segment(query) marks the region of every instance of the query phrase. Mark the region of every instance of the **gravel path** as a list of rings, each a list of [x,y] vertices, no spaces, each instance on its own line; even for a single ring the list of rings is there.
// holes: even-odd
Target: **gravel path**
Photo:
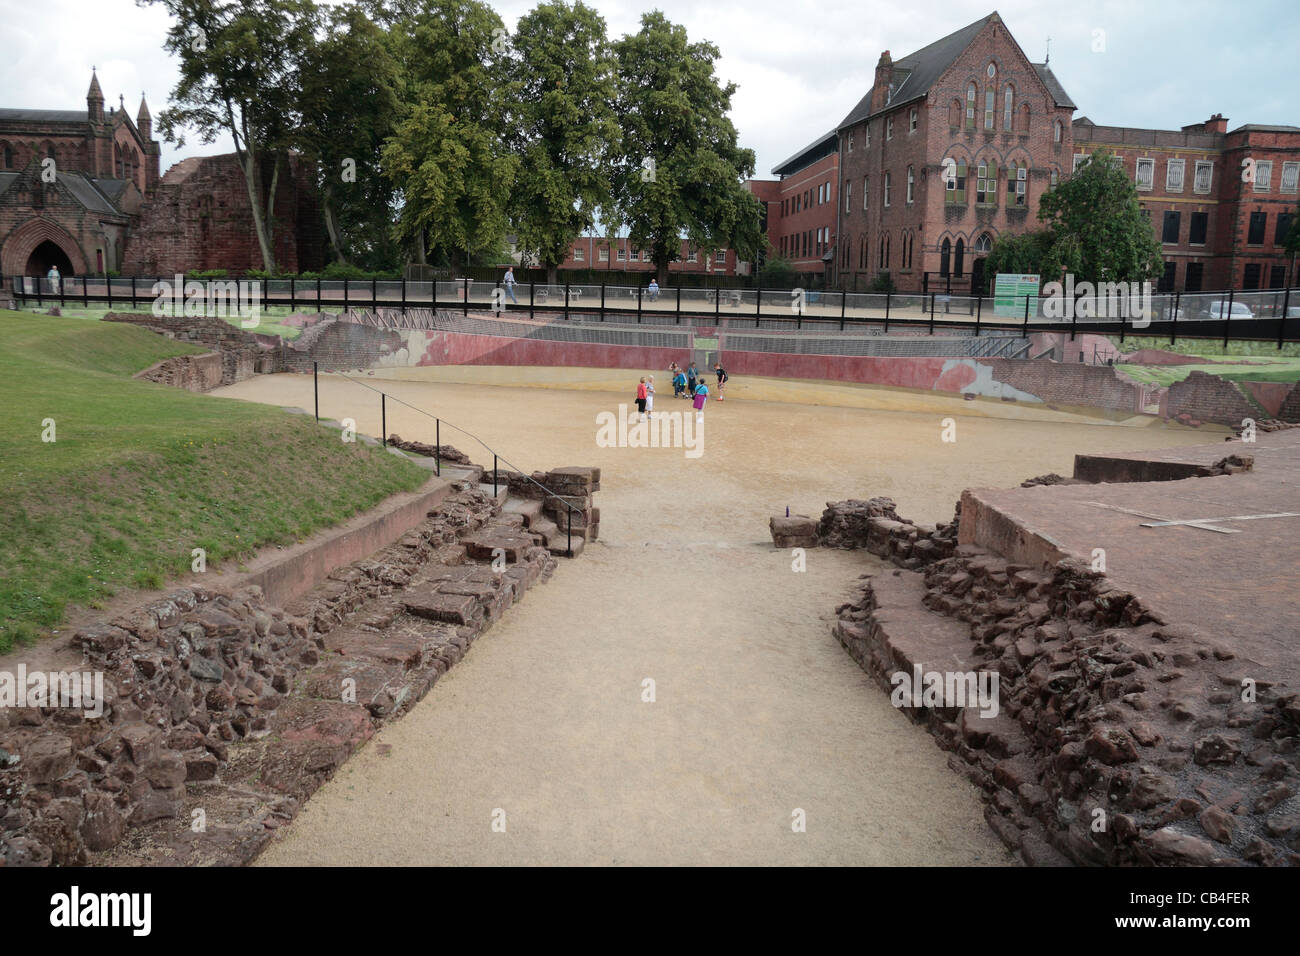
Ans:
[[[603,467],[602,538],[507,614],[408,716],[385,729],[320,791],[259,862],[270,865],[459,864],[1004,864],[1011,861],[984,823],[978,794],[951,770],[930,737],[899,714],[831,636],[833,612],[859,574],[881,566],[863,552],[808,551],[806,573],[793,572],[790,554],[771,549],[766,517],[784,510],[816,514],[827,500],[889,493],[903,513],[920,520],[946,520],[962,486],[1011,483],[1051,470],[1068,473],[1074,452],[1206,441],[1204,433],[959,417],[957,444],[941,443],[939,414],[748,402],[710,403],[703,456],[689,461],[680,449],[596,448],[595,414],[627,399],[606,393],[401,381],[383,387],[489,437],[527,469],[586,463]],[[354,384],[322,378],[322,415],[355,417],[360,431],[377,432],[377,404]],[[311,381],[301,376],[256,377],[221,394],[310,408]],[[405,437],[432,440],[416,415],[389,403],[389,428]],[[481,454],[444,427],[443,437],[481,461]],[[660,411],[685,408],[660,392]],[[799,810],[807,820],[805,833],[791,828]],[[647,679],[654,682],[654,702],[643,701]]]

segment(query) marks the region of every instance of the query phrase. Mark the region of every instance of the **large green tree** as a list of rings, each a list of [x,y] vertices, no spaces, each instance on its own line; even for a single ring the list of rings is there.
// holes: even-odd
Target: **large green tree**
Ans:
[[[397,237],[412,244],[420,261],[427,246],[442,251],[448,258],[454,276],[470,258],[498,247],[507,227],[507,202],[519,163],[504,142],[503,58],[506,52],[505,29],[495,11],[479,0],[427,0],[396,4],[389,33],[391,48],[402,71],[403,113],[381,154],[385,172],[399,189],[400,212],[396,228]]]
[[[614,201],[617,221],[626,225],[633,243],[651,251],[661,285],[667,282],[668,264],[679,257],[682,237],[706,254],[722,248],[734,248],[741,259],[755,260],[763,240],[760,204],[741,184],[754,173],[755,153],[738,145],[736,129],[728,116],[736,84],[721,85],[713,70],[720,51],[710,42],[690,42],[686,30],[656,10],[642,15],[641,29],[614,44],[619,67],[617,108],[623,133],[614,167]]]
[[[328,8],[328,27],[306,53],[299,98],[301,119],[294,138],[295,144],[315,170],[329,242],[336,262],[357,264],[369,269],[391,268],[402,258],[392,235],[396,189],[391,179],[382,173],[381,152],[396,123],[399,109],[399,68],[384,31],[358,3]]]
[[[1037,217],[1045,224],[1048,236],[1041,269],[1044,280],[1056,280],[1064,273],[1072,273],[1081,281],[1095,282],[1140,281],[1158,278],[1164,271],[1160,245],[1147,212],[1142,209],[1136,186],[1109,150],[1098,150],[1069,177],[1042,197]]]
[[[311,48],[320,14],[311,0],[138,0],[144,4],[160,4],[175,18],[164,47],[180,59],[180,79],[171,94],[171,105],[159,117],[159,132],[169,141],[183,146],[185,129],[194,129],[202,143],[211,143],[222,133],[230,135],[245,178],[258,244],[266,271],[275,272],[273,211],[280,172],[298,122],[298,93],[301,83],[303,55]]]
[[[593,225],[596,210],[610,201],[609,162],[620,133],[613,106],[617,90],[614,59],[603,18],[580,0],[570,5],[561,0],[541,3],[519,21],[513,40],[514,52],[507,75],[509,142],[522,164],[511,201],[511,218],[517,232],[519,246],[547,268],[548,282],[555,284],[559,265],[566,259],[576,238]]]
[[[1043,274],[1045,260],[1052,245],[1052,236],[1046,229],[1017,234],[1004,234],[995,241],[984,265],[985,275],[1002,273],[1021,274]]]

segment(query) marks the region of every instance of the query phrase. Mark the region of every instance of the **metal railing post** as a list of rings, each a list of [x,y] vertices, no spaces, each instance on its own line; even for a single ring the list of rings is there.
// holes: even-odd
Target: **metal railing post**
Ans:
[[[375,312],[377,318],[378,310],[377,285],[377,279],[373,276],[371,281],[372,289],[371,287],[372,299],[372,308]]]
[[[569,319],[570,305],[570,285],[566,282],[564,286],[564,317],[566,321]]]
[[[112,309],[112,296],[111,277],[107,276],[107,271],[105,271],[105,277],[107,301],[107,307],[110,312]]]
[[[676,289],[675,324],[681,325],[681,286],[679,285]]]
[[[1175,293],[1175,303],[1172,317],[1171,334],[1171,346],[1176,342],[1176,329],[1180,310],[1181,292]]]
[[[530,320],[534,318],[534,298],[535,282],[530,281],[529,286],[530,286],[529,295],[529,316]]]
[[[88,309],[89,305],[89,296],[87,276],[83,274],[81,278],[83,287],[83,308]]]
[[[841,305],[840,326],[840,330],[843,331],[845,326],[847,295],[845,290],[841,289]]]
[[[1228,346],[1230,333],[1229,330],[1229,325],[1235,293],[1235,289],[1230,289],[1227,307],[1224,317],[1224,335],[1223,344],[1225,348]],[[1222,308],[1222,300],[1220,302]]]
[[[381,442],[384,447],[387,447],[386,410],[386,393],[381,392]]]
[[[493,497],[496,498],[498,491],[498,457],[494,452],[493,483]]]
[[[887,334],[889,329],[891,298],[892,294],[887,291],[886,294],[885,317],[884,326],[884,333]]]
[[[982,316],[982,289],[980,294],[977,298],[975,332],[975,336],[978,337],[980,333],[980,328]]]
[[[1070,340],[1074,341],[1076,336],[1077,320],[1077,303],[1072,299],[1070,303],[1071,313],[1071,319]]]
[[[1026,337],[1028,333],[1029,321],[1030,297],[1027,293],[1025,297],[1025,311],[1024,320],[1023,333]]]
[[[642,308],[642,289],[639,284],[639,280],[638,279],[637,294],[637,323],[641,324]]]
[[[469,281],[468,277],[464,277],[462,281],[463,287],[463,315],[468,316],[469,292]]]
[[[573,507],[570,505],[567,510],[567,534],[566,557],[573,557],[572,546],[572,519]]]
[[[316,280],[316,308],[317,312],[323,311],[323,303],[321,278],[318,276]]]
[[[603,277],[601,281],[600,314],[600,320],[604,322],[606,303],[606,289],[605,280]]]
[[[348,311],[349,305],[349,288],[350,280],[346,278],[344,280],[343,310],[344,312]]]
[[[291,277],[290,284],[291,282],[290,299],[290,310],[292,314],[294,309],[294,305],[296,286],[296,278]]]
[[[935,293],[931,292],[930,295],[930,311],[929,332],[930,336],[934,334],[935,312]]]
[[[314,404],[315,420],[319,423],[319,404],[318,381],[318,363],[313,360],[313,382]]]
[[[435,473],[437,477],[441,477],[440,450],[441,445],[440,438],[440,419],[435,417]]]
[[[715,325],[720,315],[720,306],[721,292],[722,290],[720,286],[716,286],[714,290],[715,310]]]
[[[131,306],[133,310],[136,308],[136,302],[137,298],[136,291],[136,276],[131,276]],[[38,293],[39,291],[39,282],[38,284]]]
[[[1289,312],[1290,284],[1285,288],[1281,315],[1279,323],[1278,338],[1278,349],[1283,348],[1286,324]]]
[[[761,317],[761,286],[756,286],[756,310],[755,314],[756,328],[758,327],[759,321],[758,321]]]

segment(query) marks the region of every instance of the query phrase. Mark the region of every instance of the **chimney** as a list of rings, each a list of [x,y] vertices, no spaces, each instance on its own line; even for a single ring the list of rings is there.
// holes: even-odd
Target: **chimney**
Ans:
[[[90,122],[95,123],[102,122],[104,117],[103,111],[104,97],[94,70],[92,68],[92,77],[87,95],[88,117]]]
[[[890,53],[887,49],[881,53],[875,71],[875,79],[873,87],[872,112],[883,109],[890,97],[890,87],[893,81],[893,65]]]
[[[1228,120],[1220,113],[1216,113],[1209,118],[1204,125],[1205,130],[1211,133],[1222,134],[1226,133]]]

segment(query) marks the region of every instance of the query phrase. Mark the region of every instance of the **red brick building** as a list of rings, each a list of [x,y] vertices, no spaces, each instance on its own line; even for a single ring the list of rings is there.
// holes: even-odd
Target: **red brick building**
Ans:
[[[837,204],[835,276],[840,288],[863,290],[880,274],[888,273],[898,290],[919,292],[926,272],[964,290],[981,283],[983,258],[998,235],[1033,228],[1040,196],[1071,169],[1073,104],[1047,65],[1030,62],[995,12],[895,62],[886,50],[878,60],[873,86],[838,127],[842,201]]]
[[[152,119],[143,98],[134,122],[123,108],[105,110],[103,93],[93,72],[84,111],[0,109],[0,275],[43,275],[54,265],[65,275],[118,269],[129,231],[149,190],[158,182],[160,147],[152,137]]]
[[[1097,126],[1085,117],[1072,118],[1076,107],[1046,63],[1030,63],[997,13],[993,13],[895,62],[886,50],[878,61],[873,86],[838,127],[840,201],[836,207],[833,284],[849,290],[864,290],[884,272],[900,291],[920,291],[926,282],[964,292],[983,283],[983,258],[999,235],[1037,229],[1040,197],[1096,149],[1105,148],[1116,154],[1144,197],[1165,256],[1164,290],[1274,289],[1296,282],[1295,265],[1280,247],[1300,204],[1300,127],[1245,125],[1231,131],[1221,114],[1177,131]]]
[[[767,208],[766,235],[773,251],[793,264],[796,272],[814,282],[825,275],[831,267],[836,239],[836,211],[840,187],[838,137],[837,131],[830,131],[772,169],[779,180],[750,180],[745,185]]]
[[[1073,121],[1074,165],[1101,147],[1115,154],[1143,197],[1165,260],[1162,290],[1194,292],[1227,289],[1276,289],[1296,282],[1291,257],[1280,246],[1300,206],[1300,127],[1245,125],[1228,132],[1228,120],[1217,114],[1205,122],[1182,127],[1180,131],[1095,126],[1086,116]]]
[[[215,268],[238,272],[262,267],[243,176],[233,155],[187,159],[160,177],[160,143],[152,138],[152,117],[143,98],[134,121],[121,106],[104,110],[104,96],[93,72],[84,110],[0,109],[0,276],[6,284],[14,275],[43,276],[55,265],[63,276],[111,273],[161,275]],[[294,160],[283,163],[275,210],[278,265],[290,271],[313,268],[325,262],[324,235],[312,185]]]

